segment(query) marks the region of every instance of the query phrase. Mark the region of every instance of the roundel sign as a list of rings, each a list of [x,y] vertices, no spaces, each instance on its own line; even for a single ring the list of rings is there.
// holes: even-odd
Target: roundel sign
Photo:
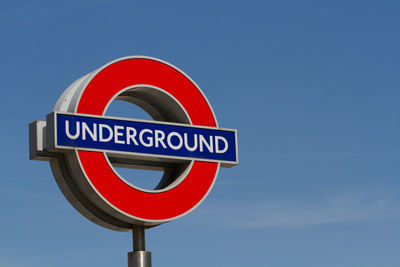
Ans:
[[[154,226],[181,217],[196,208],[208,194],[214,183],[220,166],[227,167],[238,165],[237,140],[236,130],[219,128],[214,112],[204,94],[189,76],[174,66],[158,59],[147,57],[136,56],[118,59],[107,64],[75,81],[60,97],[53,110],[44,121],[36,121],[30,124],[30,159],[50,161],[52,171],[61,190],[74,207],[93,222],[114,230],[130,231],[133,225]],[[120,167],[163,170],[164,174],[159,183],[153,190],[147,190],[130,183],[116,171],[115,167]],[[134,118],[111,117],[105,115],[110,104],[117,100],[127,101],[138,106],[147,112],[154,120],[141,120]]]

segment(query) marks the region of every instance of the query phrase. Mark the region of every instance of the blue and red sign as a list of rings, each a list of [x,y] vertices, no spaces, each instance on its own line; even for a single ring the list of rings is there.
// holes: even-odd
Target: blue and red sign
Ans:
[[[72,148],[90,150],[98,150],[112,152],[126,152],[142,156],[149,156],[179,159],[195,159],[207,161],[222,162],[233,165],[237,164],[236,145],[236,131],[232,130],[197,126],[189,126],[182,124],[163,123],[151,121],[128,120],[126,119],[62,113],[54,113],[50,118],[54,118],[55,140],[56,142],[54,148],[58,149],[63,148]]]
[[[219,128],[213,110],[201,90],[185,73],[168,63],[154,58],[144,57],[129,57],[116,60],[83,77],[70,86],[59,99],[53,112],[48,117],[46,121],[32,124],[31,135],[40,136],[40,131],[44,132],[45,140],[31,144],[31,154],[33,159],[47,159],[51,162],[53,172],[61,189],[73,205],[83,214],[93,221],[108,228],[120,230],[130,230],[132,224],[152,226],[183,216],[198,206],[210,191],[214,183],[220,166],[228,167],[238,164],[237,141],[236,130]],[[119,158],[119,162],[147,167],[163,166],[163,162],[174,164],[166,165],[164,178],[154,190],[145,190],[129,183],[118,174],[109,159],[110,155]],[[148,121],[103,116],[113,100],[124,100],[140,106],[156,120]]]

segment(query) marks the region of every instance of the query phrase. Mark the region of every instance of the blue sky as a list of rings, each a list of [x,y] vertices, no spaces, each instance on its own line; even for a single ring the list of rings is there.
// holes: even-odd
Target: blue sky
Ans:
[[[400,53],[400,4],[395,1],[123,1],[94,0],[40,1],[3,1],[0,10],[0,77],[2,92],[0,110],[3,116],[1,131],[0,220],[0,267],[38,266],[127,266],[127,252],[131,250],[131,234],[111,231],[93,224],[72,208],[55,184],[48,162],[28,161],[28,123],[46,117],[65,88],[78,78],[114,59],[130,55],[145,55],[161,58],[179,67],[191,76],[207,95],[222,127],[238,129],[240,165],[236,167],[222,170],[210,195],[199,208],[185,217],[147,231],[147,249],[153,252],[153,266],[198,266],[355,267],[392,267],[400,265],[400,145],[399,141]],[[111,114],[120,114],[130,107],[114,106]],[[152,179],[160,177],[153,173],[143,175]]]

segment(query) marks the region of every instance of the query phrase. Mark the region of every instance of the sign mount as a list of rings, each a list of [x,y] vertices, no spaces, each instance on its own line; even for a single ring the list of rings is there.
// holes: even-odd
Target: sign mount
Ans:
[[[144,251],[144,229],[176,219],[195,209],[205,198],[213,186],[220,166],[230,167],[238,164],[237,130],[220,128],[210,104],[203,93],[190,77],[176,67],[162,60],[140,56],[134,56],[117,59],[86,75],[74,82],[60,97],[53,110],[44,121],[35,121],[30,124],[30,159],[49,161],[54,176],[61,190],[72,205],[82,214],[92,221],[106,228],[121,231],[135,231],[134,238],[141,249],[130,253],[130,266],[146,266],[135,263],[141,257],[148,258],[151,267],[150,252]],[[119,175],[113,166],[125,166],[151,169],[155,168],[164,170],[164,175],[157,187],[152,190],[146,190],[128,183]],[[155,121],[150,121],[104,116],[111,102],[116,100],[127,101],[144,109]]]

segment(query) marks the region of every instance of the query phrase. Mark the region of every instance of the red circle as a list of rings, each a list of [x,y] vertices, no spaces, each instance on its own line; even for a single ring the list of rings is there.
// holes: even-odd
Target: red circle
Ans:
[[[128,185],[120,179],[108,162],[105,155],[100,152],[78,150],[78,157],[86,175],[95,190],[114,208],[132,217],[147,221],[166,221],[182,215],[188,212],[198,205],[211,189],[218,170],[218,163],[194,161],[190,171],[181,183],[169,190],[160,192],[144,192]],[[110,100],[123,89],[135,85],[151,85],[163,89],[174,97],[185,109],[193,124],[213,127],[217,126],[212,110],[207,101],[197,86],[184,74],[175,68],[163,62],[147,58],[127,58],[110,64],[96,74],[87,85],[81,96],[76,109],[76,113],[99,115],[103,114]]]

